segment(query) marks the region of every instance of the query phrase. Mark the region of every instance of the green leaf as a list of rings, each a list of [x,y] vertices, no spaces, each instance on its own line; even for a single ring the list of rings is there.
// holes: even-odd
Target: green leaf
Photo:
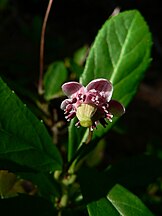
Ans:
[[[50,65],[46,73],[45,72],[44,81],[45,95],[44,95],[46,100],[50,100],[54,98],[57,95],[55,94],[59,94],[61,87],[62,84],[66,81],[68,73],[66,68],[63,62],[59,61],[57,61]]]
[[[103,198],[97,201],[91,203],[87,206],[88,210],[90,216],[97,216],[101,215],[103,216],[110,215],[115,216],[119,215],[126,216],[139,216],[137,215],[144,216],[153,216],[153,215],[150,211],[142,202],[139,198],[126,189],[120,185],[115,185],[108,194],[107,197],[108,198]]]
[[[136,10],[129,11],[123,12],[107,20],[99,32],[90,51],[89,55],[87,59],[84,71],[79,81],[85,86],[92,80],[96,78],[105,78],[111,81],[114,87],[113,98],[121,102],[126,107],[129,103],[135,94],[137,90],[139,84],[142,79],[147,68],[151,60],[150,57],[150,52],[152,43],[151,36],[149,29],[144,19],[140,13]],[[94,132],[93,138],[99,139],[110,130],[110,129],[117,120],[119,118],[113,118],[113,122],[108,124],[107,128],[103,128],[100,124]],[[71,128],[75,126],[71,123]],[[69,133],[73,133],[70,130]],[[82,138],[84,135],[82,133]]]
[[[103,198],[99,200],[91,203],[90,204],[89,203],[87,207],[89,215],[90,216],[120,216],[120,214],[116,211],[115,207],[111,204],[107,198]]]
[[[13,91],[11,91],[5,83],[0,78],[0,99],[1,103],[0,110],[0,158],[10,160],[17,163],[37,170],[46,171],[52,171],[56,169],[61,169],[62,165],[62,160],[59,152],[56,147],[52,142],[51,138],[48,133],[43,123],[36,118],[20,100]]]
[[[130,76],[137,75],[133,78],[141,80],[141,76],[143,77],[144,70],[145,70],[150,62],[150,49],[152,42],[150,33],[147,25],[140,13],[136,10],[124,12],[107,20],[99,32],[91,49],[86,63],[85,69],[80,79],[83,85],[87,85],[92,79],[100,77],[106,78],[110,80],[116,86],[120,81],[125,82],[125,78],[130,80]]]
[[[77,65],[82,65],[84,62],[86,58],[86,56],[88,52],[88,47],[89,46],[85,45],[82,47],[74,53],[74,58],[73,58],[75,63],[79,64]]]
[[[12,189],[17,180],[16,175],[13,173],[9,172],[6,170],[0,170],[0,197],[3,198],[13,197],[17,195],[16,191],[14,191],[10,193],[10,192]]]

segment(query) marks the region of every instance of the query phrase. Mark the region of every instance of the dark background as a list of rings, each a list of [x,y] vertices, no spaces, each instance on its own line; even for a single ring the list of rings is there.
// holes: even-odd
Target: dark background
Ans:
[[[153,42],[152,53],[152,61],[140,86],[136,96],[127,109],[125,114],[119,122],[119,126],[123,129],[121,133],[111,132],[108,138],[110,143],[107,152],[110,160],[114,161],[121,157],[136,155],[147,152],[162,157],[162,65],[162,8],[160,0],[115,0],[84,0],[80,1],[72,0],[54,0],[47,26],[45,46],[45,68],[52,62],[56,60],[63,60],[67,57],[72,57],[74,52],[79,48],[86,44],[90,46],[94,39],[99,29],[111,14],[116,7],[120,7],[121,11],[132,9],[138,9],[144,17],[148,24],[152,33]],[[48,0],[30,0],[26,1],[20,0],[9,0],[4,7],[0,6],[0,74],[17,93],[24,99],[28,91],[35,93],[38,80],[39,68],[39,51],[40,35],[42,22],[46,9]],[[19,88],[24,89],[24,92],[19,92]]]

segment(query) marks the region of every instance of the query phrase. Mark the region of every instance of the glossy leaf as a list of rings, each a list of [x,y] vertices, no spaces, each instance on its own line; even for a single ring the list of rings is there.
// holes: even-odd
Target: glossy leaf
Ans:
[[[126,216],[138,216],[136,215],[145,216],[153,216],[153,215],[150,211],[142,202],[139,198],[126,189],[120,185],[115,185],[108,194],[107,197],[108,198],[103,198],[97,201],[91,203],[87,206],[88,210],[90,216],[97,216],[101,215],[103,216],[110,215],[115,216],[119,215]]]
[[[90,216],[109,216],[107,215],[114,216],[120,216],[120,214],[116,211],[115,207],[110,203],[112,202],[108,202],[110,201],[105,197],[106,198],[103,198],[97,201],[90,203],[87,207],[89,215]]]
[[[151,39],[151,35],[149,31],[148,27],[144,19],[141,15],[137,10],[133,10],[120,13],[117,15],[107,20],[99,32],[92,46],[88,57],[86,63],[85,68],[81,77],[80,82],[85,86],[92,80],[96,78],[105,78],[111,81],[114,87],[113,98],[118,101],[122,103],[126,107],[129,103],[135,94],[137,90],[139,84],[142,79],[147,68],[150,62],[150,52],[152,43]],[[96,138],[100,139],[113,125],[116,122],[117,118],[113,118],[113,122],[109,124],[105,129],[100,125],[98,125],[97,130],[96,129],[93,136],[94,140]],[[84,135],[82,133],[82,138]]]
[[[50,65],[46,73],[45,72],[44,80],[44,84],[45,94],[44,96],[46,100],[48,100],[52,99],[57,95],[55,94],[59,94],[61,87],[62,84],[66,81],[68,73],[66,68],[63,62],[59,61],[58,62],[54,62],[54,63]]]
[[[57,169],[61,169],[62,163],[61,157],[56,147],[52,142],[51,138],[42,122],[37,119],[30,111],[20,100],[13,91],[11,91],[5,83],[0,78],[0,99],[1,103],[0,110],[0,158],[10,160],[17,163],[37,170],[46,171],[51,171]]]

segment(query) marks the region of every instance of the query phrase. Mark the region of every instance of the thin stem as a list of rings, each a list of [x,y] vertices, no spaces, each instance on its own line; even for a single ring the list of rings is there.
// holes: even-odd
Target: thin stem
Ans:
[[[69,169],[70,171],[72,167],[72,170],[74,165],[75,167],[75,162],[76,164],[78,158],[87,148],[87,144],[88,144],[90,143],[92,139],[93,131],[89,128],[88,127],[89,131],[89,132],[86,142],[83,142],[81,146],[79,148],[74,156],[68,164],[66,168],[66,169],[65,173],[69,171]]]
[[[54,0],[49,0],[49,1],[45,15],[42,27],[41,37],[40,44],[40,70],[39,75],[38,88],[38,92],[40,95],[43,94],[43,77],[44,61],[44,44],[45,32],[48,18],[51,8],[53,1]]]
[[[88,128],[89,132],[88,137],[85,143],[88,144],[89,144],[92,139],[93,132],[90,127]]]

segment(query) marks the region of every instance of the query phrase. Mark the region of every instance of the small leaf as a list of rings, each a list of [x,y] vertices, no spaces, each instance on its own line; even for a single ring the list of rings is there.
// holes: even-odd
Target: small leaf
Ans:
[[[59,61],[58,62],[54,62],[54,63],[50,65],[46,73],[45,72],[44,81],[45,95],[44,95],[46,100],[50,100],[54,98],[60,91],[61,89],[61,85],[66,81],[68,73],[66,68],[63,62]]]
[[[37,191],[35,185],[32,184],[32,182],[22,179],[18,178],[17,177],[14,173],[9,172],[6,170],[0,170],[0,195],[2,199],[7,198],[15,197],[16,196],[21,193],[30,195],[34,195]]]
[[[51,138],[42,122],[37,119],[20,100],[13,91],[11,91],[5,83],[0,78],[0,103],[1,101],[0,111],[0,158],[10,160],[19,164],[25,166],[38,170],[45,171],[51,171],[57,169],[61,169],[62,164],[62,160],[59,152],[56,147],[52,142]]]
[[[9,196],[8,195],[9,192],[12,188],[15,183],[16,183],[17,179],[15,174],[11,173],[6,170],[0,170],[0,194],[1,198],[5,198]],[[14,193],[10,196],[16,196],[17,194],[18,193]]]
[[[101,215],[103,216],[110,215],[115,216],[119,215],[126,216],[139,216],[137,215],[144,216],[153,216],[153,215],[150,211],[142,202],[137,196],[133,194],[129,191],[120,185],[115,185],[108,194],[107,197],[108,198],[103,198],[97,201],[91,203],[87,205],[88,211],[90,216],[97,216]]]
[[[88,52],[88,46],[86,45],[82,47],[74,53],[74,58],[73,58],[75,63],[77,63],[79,65],[83,65],[84,62],[86,58],[86,56]]]

